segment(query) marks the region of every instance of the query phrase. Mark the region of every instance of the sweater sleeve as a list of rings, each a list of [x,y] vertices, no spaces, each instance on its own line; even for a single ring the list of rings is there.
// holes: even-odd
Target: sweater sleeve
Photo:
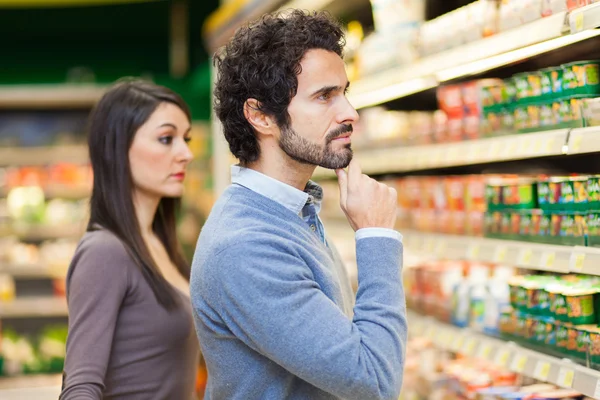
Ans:
[[[405,302],[401,279],[402,245],[399,240],[387,237],[369,237],[356,242],[359,285],[352,321],[322,291],[305,262],[298,256],[275,241],[268,243],[253,241],[236,244],[218,254],[215,260],[217,268],[214,285],[218,290],[222,317],[236,336],[253,349],[309,383],[335,396],[349,400],[378,399],[397,399],[401,388],[407,330]]]
[[[132,261],[122,244],[116,238],[101,232],[95,232],[91,238],[82,242],[72,262],[67,278],[67,295],[69,314],[69,331],[66,348],[66,354],[63,378],[63,388],[59,400],[99,400],[103,398],[105,376],[110,356],[114,332],[121,304],[127,292],[128,282],[127,267]]]

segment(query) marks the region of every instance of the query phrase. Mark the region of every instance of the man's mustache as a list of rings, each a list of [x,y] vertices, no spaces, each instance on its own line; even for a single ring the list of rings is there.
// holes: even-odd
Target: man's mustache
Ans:
[[[340,136],[341,136],[346,133],[351,133],[353,132],[353,128],[352,124],[343,124],[333,130],[329,133],[327,134],[326,138],[326,142],[329,143]]]

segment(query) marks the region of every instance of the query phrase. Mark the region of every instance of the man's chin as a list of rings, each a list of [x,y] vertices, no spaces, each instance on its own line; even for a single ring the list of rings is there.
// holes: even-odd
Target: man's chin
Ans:
[[[329,160],[329,162],[325,162],[320,164],[319,166],[323,168],[332,170],[339,169],[343,169],[347,167],[350,163],[351,162],[353,157],[353,153],[351,151],[350,154],[346,156],[348,157],[333,160]]]

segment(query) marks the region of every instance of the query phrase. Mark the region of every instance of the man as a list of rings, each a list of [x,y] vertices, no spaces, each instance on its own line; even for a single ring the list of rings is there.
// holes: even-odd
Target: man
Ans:
[[[360,400],[397,399],[400,391],[407,330],[404,297],[400,274],[402,252],[401,235],[393,230],[396,214],[396,191],[363,175],[352,158],[351,135],[358,115],[344,95],[349,85],[342,58],[343,32],[326,14],[295,11],[286,16],[269,15],[237,32],[217,61],[219,76],[215,87],[216,111],[232,152],[241,162],[232,168],[232,184],[216,203],[200,235],[192,268],[191,291],[196,327],[209,374],[206,399],[355,399]],[[317,165],[336,170],[341,194],[341,206],[355,232],[359,287],[355,300],[342,264],[326,237],[318,213],[323,191],[309,179]]]

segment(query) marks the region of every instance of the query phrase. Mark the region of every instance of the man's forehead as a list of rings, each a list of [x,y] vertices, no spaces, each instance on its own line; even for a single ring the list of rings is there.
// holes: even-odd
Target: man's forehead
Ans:
[[[310,50],[306,53],[301,62],[302,71],[298,77],[299,85],[308,85],[312,88],[318,89],[318,87],[327,86],[339,86],[344,89],[347,84],[347,77],[344,62],[340,56],[335,53],[324,50],[317,49],[315,50]]]

